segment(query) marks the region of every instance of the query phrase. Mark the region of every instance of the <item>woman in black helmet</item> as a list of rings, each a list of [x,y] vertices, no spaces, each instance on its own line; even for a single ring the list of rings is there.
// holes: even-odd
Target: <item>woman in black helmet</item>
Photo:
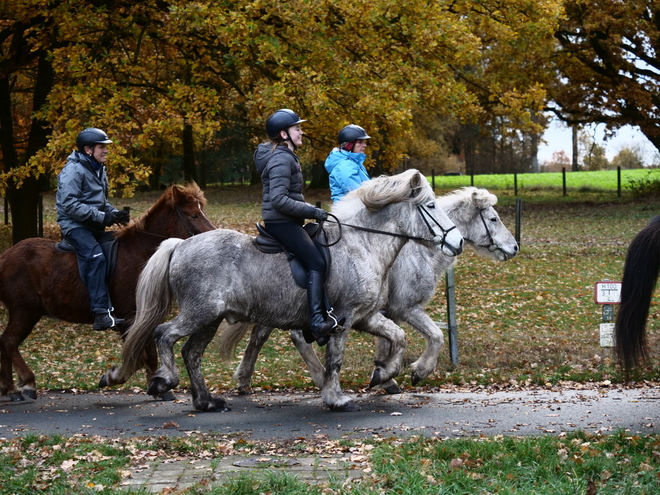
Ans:
[[[307,287],[311,332],[314,340],[320,345],[325,345],[330,335],[339,328],[335,317],[329,313],[324,304],[324,276],[326,267],[324,259],[303,227],[305,219],[327,220],[328,214],[323,209],[317,208],[305,202],[302,192],[303,182],[301,167],[295,150],[302,145],[303,132],[299,126],[304,121],[294,111],[287,109],[280,109],[268,117],[266,124],[266,129],[270,142],[260,144],[254,154],[254,161],[263,183],[262,214],[266,231],[303,263],[309,273]]]
[[[108,152],[107,144],[112,143],[105,132],[96,128],[87,128],[79,133],[76,139],[77,151],[72,152],[58,177],[58,187],[56,197],[57,219],[64,238],[75,250],[82,279],[87,287],[91,302],[91,310],[94,314],[93,330],[103,330],[123,324],[124,320],[114,315],[105,280],[107,262],[99,244],[106,227],[116,224],[126,224],[130,219],[127,211],[119,211],[107,201],[108,185],[105,166]]]
[[[329,175],[331,197],[333,201],[337,201],[344,197],[348,192],[357,188],[363,182],[370,179],[369,175],[363,164],[366,157],[367,140],[371,138],[363,128],[357,125],[351,124],[344,127],[338,134],[338,147],[333,149],[325,161],[325,167]]]

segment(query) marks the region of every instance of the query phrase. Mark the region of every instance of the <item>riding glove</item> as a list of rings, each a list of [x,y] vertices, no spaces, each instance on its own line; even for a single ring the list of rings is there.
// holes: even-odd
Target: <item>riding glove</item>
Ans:
[[[323,221],[327,220],[328,216],[328,213],[324,210],[320,208],[316,208],[314,212],[314,217],[316,220]]]
[[[109,211],[111,212],[106,212],[103,221],[103,225],[107,227],[108,227],[114,224],[117,220],[117,213],[119,212],[113,211]]]
[[[128,211],[124,210],[119,210],[116,215],[116,219],[115,222],[122,225],[126,225],[128,224],[130,219],[130,215]]]

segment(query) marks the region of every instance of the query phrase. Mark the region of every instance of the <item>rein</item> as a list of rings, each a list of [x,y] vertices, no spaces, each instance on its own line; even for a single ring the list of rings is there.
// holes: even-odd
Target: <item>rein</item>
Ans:
[[[486,248],[491,252],[498,251],[499,247],[495,242],[484,218],[483,214],[485,210],[480,208],[479,213],[480,217],[485,230],[488,237],[488,244],[478,244],[474,241],[465,237],[463,238],[467,241],[479,247]]]
[[[203,233],[188,221],[179,205],[176,205],[175,211],[177,212],[179,219],[189,235],[191,237]],[[170,237],[158,234],[157,234],[143,230],[135,230],[135,232],[141,233],[145,235],[151,236],[163,239],[167,239]]]
[[[438,236],[434,236],[434,232],[431,221],[442,231],[442,240],[441,245],[444,245],[447,234],[457,227],[454,225],[446,230],[431,214],[423,205],[417,205],[417,210],[428,229],[432,237],[421,237],[369,228],[367,227],[343,223],[343,225],[335,215],[328,213],[328,216],[335,220],[327,220],[336,223],[339,227],[339,236],[337,240],[332,243],[326,244],[320,244],[326,247],[334,246],[342,239],[342,227],[344,226],[367,232],[418,241],[427,242],[434,242]],[[321,223],[321,229],[323,228]]]

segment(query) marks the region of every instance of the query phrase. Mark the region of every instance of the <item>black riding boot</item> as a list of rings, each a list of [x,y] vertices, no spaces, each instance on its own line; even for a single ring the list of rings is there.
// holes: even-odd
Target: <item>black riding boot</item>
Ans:
[[[325,320],[326,312],[323,301],[324,299],[324,278],[321,273],[314,271],[309,271],[307,291],[310,319],[310,328],[313,337],[320,347],[328,343],[329,338],[334,332],[337,322],[332,320]]]

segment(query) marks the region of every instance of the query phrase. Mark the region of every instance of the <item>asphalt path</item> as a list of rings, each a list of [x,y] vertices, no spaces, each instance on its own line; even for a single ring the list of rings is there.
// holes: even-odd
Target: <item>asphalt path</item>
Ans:
[[[0,439],[30,434],[97,435],[105,437],[125,437],[163,435],[181,435],[197,432],[233,434],[248,439],[286,439],[325,435],[331,438],[364,438],[372,435],[389,436],[417,434],[451,437],[482,435],[531,435],[554,434],[576,430],[605,433],[621,429],[636,433],[660,433],[660,390],[653,388],[624,389],[611,386],[586,390],[540,390],[505,392],[468,392],[408,393],[392,396],[375,393],[354,394],[354,402],[362,408],[357,412],[343,413],[330,411],[324,407],[320,395],[311,393],[260,393],[250,396],[229,396],[231,412],[201,413],[193,409],[190,395],[180,394],[174,402],[157,401],[142,393],[107,391],[100,392],[42,391],[37,401],[11,402],[5,397],[0,398]]]

